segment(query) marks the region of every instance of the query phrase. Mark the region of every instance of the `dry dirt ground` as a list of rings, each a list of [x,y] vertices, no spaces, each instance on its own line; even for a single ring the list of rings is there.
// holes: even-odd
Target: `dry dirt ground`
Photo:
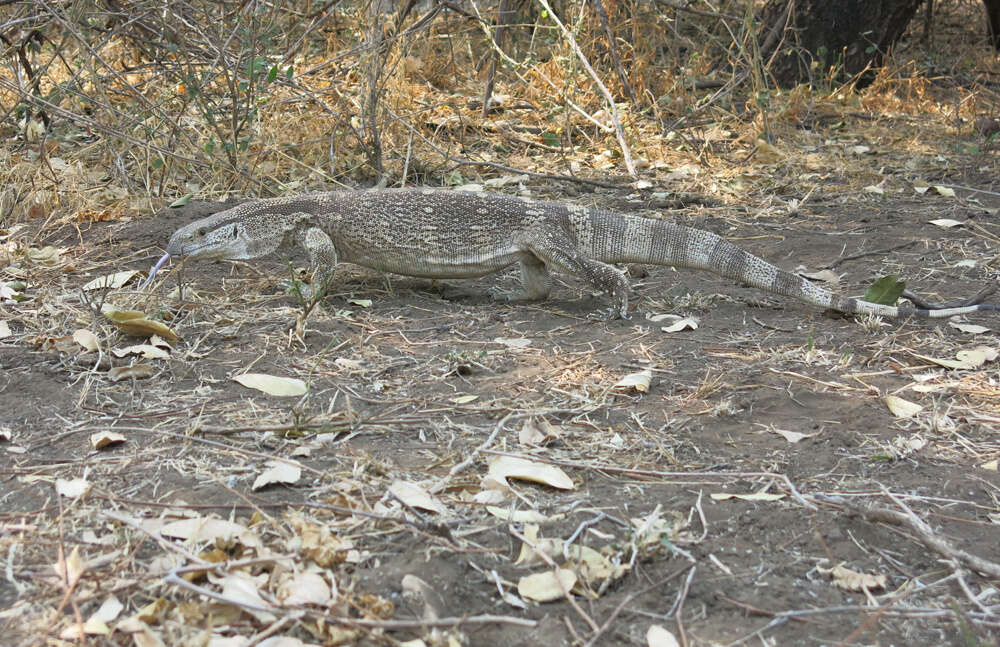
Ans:
[[[1000,576],[1000,518],[998,362],[951,370],[930,360],[981,346],[997,349],[1000,313],[962,317],[992,330],[970,334],[942,320],[866,321],[826,313],[707,274],[654,266],[633,280],[631,321],[589,319],[608,299],[564,281],[547,303],[513,304],[494,302],[489,290],[514,291],[515,273],[441,283],[342,267],[333,294],[310,315],[304,342],[288,334],[300,307],[279,283],[290,273],[286,262],[188,264],[139,294],[136,281],[109,294],[79,288],[95,277],[126,269],[148,270],[174,229],[219,205],[193,204],[146,219],[50,232],[43,243],[65,250],[58,258],[23,266],[29,300],[2,305],[10,334],[0,341],[0,456],[0,610],[4,645],[66,644],[109,598],[125,605],[105,626],[89,625],[88,644],[252,644],[336,643],[505,645],[660,645],[657,626],[685,645],[990,645],[1000,639]],[[788,269],[835,267],[845,293],[858,294],[884,273],[902,273],[916,292],[940,301],[971,295],[996,278],[997,226],[990,195],[961,192],[954,200],[928,194],[846,207],[835,200],[814,203],[777,221],[693,208],[670,214],[688,224],[713,230]],[[118,358],[109,351],[146,341],[123,335],[95,310],[103,303],[144,311],[180,335],[166,359]],[[304,397],[273,397],[232,380],[245,372],[299,378],[309,386]],[[577,579],[573,593],[536,603],[528,574],[551,574],[555,564]],[[493,460],[513,456],[532,461],[527,470],[548,483],[484,480]],[[644,204],[609,195],[561,193],[557,198],[653,215]],[[697,317],[698,328],[668,333],[648,316],[667,313]],[[110,380],[107,366],[151,365],[150,377]],[[68,337],[81,328],[95,333],[102,352],[88,353]],[[650,370],[648,393],[614,385],[624,376]],[[918,404],[922,410],[899,418],[886,405],[887,394]],[[274,465],[296,466],[276,482],[254,489],[255,481]],[[96,450],[91,436],[116,430],[125,440]],[[989,189],[995,177],[953,178],[953,182]],[[56,490],[75,484],[86,494],[60,497]],[[938,217],[965,223],[950,229],[928,223]]]

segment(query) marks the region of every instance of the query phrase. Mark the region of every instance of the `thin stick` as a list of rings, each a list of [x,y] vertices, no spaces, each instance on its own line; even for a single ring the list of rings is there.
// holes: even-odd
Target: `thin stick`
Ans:
[[[537,0],[548,13],[550,17],[560,29],[564,37],[590,76],[608,104],[615,131],[629,175],[637,178],[637,172],[620,121],[614,99],[589,62],[577,43],[573,35],[565,26],[546,0]]]
[[[523,417],[528,414],[509,412],[496,425],[490,436],[463,461],[453,466],[446,476],[443,477],[430,487],[428,491],[433,494],[439,492],[444,489],[452,478],[463,471],[477,459],[479,454],[483,452],[493,443],[500,432],[504,427],[507,421],[515,417]]]
[[[955,560],[984,575],[995,578],[1000,578],[1000,564],[991,561],[977,556],[955,547],[949,542],[934,532],[932,528],[921,519],[904,503],[888,490],[883,487],[883,493],[905,512],[901,513],[886,509],[876,508],[864,513],[866,519],[883,521],[897,525],[909,526],[917,535],[924,545],[948,558]]]
[[[783,481],[791,494],[799,503],[811,510],[818,510],[817,506],[805,498],[795,487],[787,475],[781,473],[761,472],[678,472],[624,468],[610,465],[584,463],[580,462],[551,459],[539,456],[528,457],[517,453],[492,450],[484,450],[485,453],[523,458],[538,462],[545,462],[556,465],[615,473],[662,478],[667,477],[674,478],[695,477],[730,478],[756,477],[775,478]]]
[[[676,611],[674,617],[678,630],[681,645],[684,647],[688,646],[687,638],[682,619],[683,606],[689,591],[690,584],[696,571],[696,566],[692,564],[683,584],[678,593],[677,599],[675,602]]]

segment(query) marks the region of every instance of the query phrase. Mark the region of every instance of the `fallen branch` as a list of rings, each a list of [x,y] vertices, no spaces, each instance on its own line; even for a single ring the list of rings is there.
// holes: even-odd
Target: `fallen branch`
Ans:
[[[884,494],[890,498],[903,512],[877,507],[867,509],[844,501],[838,501],[839,505],[871,522],[881,522],[910,528],[925,546],[947,558],[958,561],[971,569],[989,577],[1000,578],[1000,564],[977,556],[954,546],[950,542],[939,535],[896,496],[887,490],[883,489]]]

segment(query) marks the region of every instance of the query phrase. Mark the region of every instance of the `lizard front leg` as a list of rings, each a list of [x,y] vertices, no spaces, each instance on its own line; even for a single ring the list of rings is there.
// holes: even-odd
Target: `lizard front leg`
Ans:
[[[294,332],[299,341],[305,338],[305,324],[309,315],[318,303],[326,294],[332,282],[338,260],[338,255],[335,247],[328,234],[318,227],[311,226],[300,233],[298,242],[306,251],[310,259],[313,284],[311,290],[311,295],[304,295],[309,299],[303,305],[303,310],[297,317]]]
[[[337,250],[328,234],[318,227],[307,228],[302,234],[300,243],[309,256],[313,280],[313,299],[320,299],[325,295],[332,282],[338,260]]]

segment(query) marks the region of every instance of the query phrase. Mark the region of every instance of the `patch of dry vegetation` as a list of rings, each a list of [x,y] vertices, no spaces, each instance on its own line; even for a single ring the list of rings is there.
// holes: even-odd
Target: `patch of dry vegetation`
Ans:
[[[0,69],[0,360],[6,384],[0,391],[0,625],[9,644],[265,645],[336,644],[643,644],[734,645],[773,637],[783,644],[932,641],[959,634],[968,645],[989,644],[1000,630],[996,529],[1000,521],[1000,405],[994,329],[829,320],[749,306],[728,286],[668,292],[641,278],[636,322],[599,325],[566,303],[478,307],[479,290],[454,302],[424,285],[339,273],[342,292],[313,314],[305,341],[288,333],[299,305],[275,284],[282,268],[215,265],[149,291],[81,287],[128,266],[144,269],[154,252],[133,240],[164,243],[176,216],[145,217],[178,197],[268,196],[345,185],[478,185],[526,192],[612,188],[600,201],[626,207],[716,204],[717,226],[739,243],[830,271],[853,259],[854,284],[891,271],[939,288],[936,298],[952,299],[955,281],[996,280],[996,159],[993,140],[973,123],[1000,115],[996,58],[949,13],[939,15],[934,45],[905,40],[865,90],[834,78],[786,91],[770,89],[740,2],[679,8],[675,2],[586,4],[406,5],[385,13],[364,5],[281,3],[11,3],[0,18],[6,66]],[[671,322],[641,316],[678,311],[712,325],[663,332]],[[615,98],[613,113],[586,65]],[[963,226],[920,229],[944,217]],[[576,49],[552,19],[554,12],[575,38]],[[816,232],[837,232],[816,252]],[[263,374],[248,388],[234,378]],[[705,213],[676,212],[696,224]]]

